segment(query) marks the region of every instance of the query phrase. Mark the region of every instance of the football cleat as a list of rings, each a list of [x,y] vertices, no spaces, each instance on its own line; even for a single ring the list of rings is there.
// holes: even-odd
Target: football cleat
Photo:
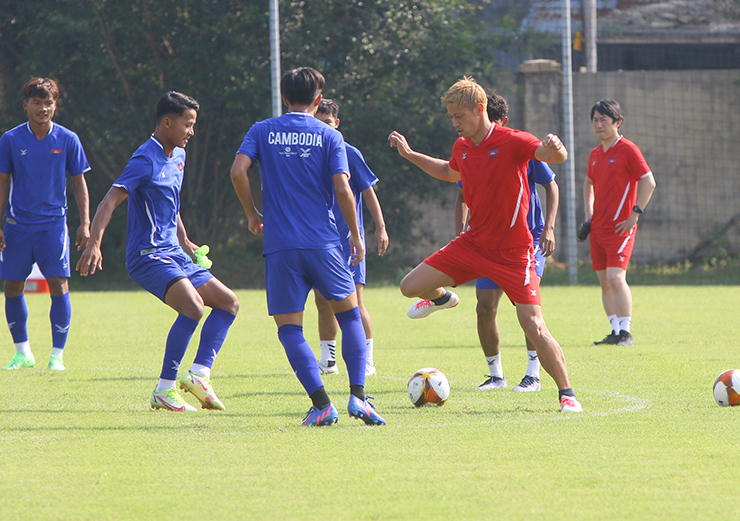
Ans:
[[[160,392],[154,391],[150,398],[150,404],[152,409],[163,409],[178,412],[193,411],[197,411],[197,409],[186,402],[179,394],[175,388]]]
[[[618,340],[616,345],[621,346],[633,346],[634,344],[632,334],[624,330],[621,330],[618,336]]]
[[[15,370],[23,368],[32,368],[35,364],[35,360],[32,354],[28,356],[24,355],[20,353],[16,353],[10,363],[3,368],[6,370]]]
[[[331,360],[326,362],[322,361],[319,362],[319,369],[321,374],[330,374],[338,372],[338,368],[335,360]]]
[[[311,407],[308,412],[302,423],[302,426],[327,426],[338,423],[338,412],[334,405],[330,403],[325,409],[319,409],[314,406]]]
[[[560,399],[561,412],[566,413],[579,413],[583,411],[582,407],[580,403],[576,397],[564,395]]]
[[[591,345],[616,345],[619,340],[619,335],[614,333],[615,332],[610,332],[605,338],[600,341],[594,341]]]
[[[525,375],[521,382],[513,389],[513,391],[520,392],[534,392],[540,390],[540,382],[539,378],[529,375]]]
[[[438,305],[428,299],[420,299],[409,308],[407,312],[407,317],[414,319],[418,319],[427,317],[432,313],[439,310],[453,308],[457,306],[459,302],[459,298],[454,292],[449,292],[450,296],[449,300],[443,304]]]
[[[64,371],[67,369],[64,365],[61,357],[56,355],[51,355],[49,360],[48,367],[50,370],[59,371]]]
[[[375,366],[373,365],[367,364],[369,365],[366,365],[365,375],[368,376],[372,376],[376,374],[377,374],[377,370]]]
[[[378,414],[373,404],[369,400],[373,398],[366,396],[364,401],[351,394],[348,405],[348,410],[349,416],[363,420],[368,425],[386,425],[386,420]]]
[[[480,385],[476,387],[476,390],[488,390],[500,388],[507,388],[508,385],[505,378],[494,376],[489,376],[485,382]]]
[[[183,374],[179,380],[179,388],[192,394],[198,399],[204,409],[212,409],[225,410],[225,407],[215,393],[209,380],[202,376],[196,375],[190,371]]]

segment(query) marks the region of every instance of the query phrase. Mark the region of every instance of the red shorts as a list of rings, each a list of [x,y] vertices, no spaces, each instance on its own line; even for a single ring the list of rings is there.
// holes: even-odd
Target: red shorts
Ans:
[[[447,245],[426,259],[425,263],[453,278],[456,286],[481,277],[487,277],[496,281],[513,303],[532,305],[541,305],[539,286],[539,279],[535,271],[533,247],[481,251],[466,235],[462,234]]]
[[[635,225],[630,231],[628,235],[621,236],[614,232],[591,232],[590,237],[590,249],[593,268],[594,271],[600,271],[604,270],[608,267],[615,267],[627,269],[632,253],[635,241],[637,226]]]

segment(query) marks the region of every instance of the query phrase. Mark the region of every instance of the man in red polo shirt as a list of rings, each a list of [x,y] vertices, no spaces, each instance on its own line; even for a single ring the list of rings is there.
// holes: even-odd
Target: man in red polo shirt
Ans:
[[[594,342],[593,345],[607,344],[625,346],[633,346],[631,330],[632,300],[631,292],[626,280],[626,273],[634,245],[638,219],[649,202],[656,185],[654,177],[639,148],[632,142],[620,135],[619,130],[625,116],[618,102],[611,100],[601,100],[591,108],[591,119],[594,132],[601,144],[593,149],[589,157],[588,171],[584,186],[584,205],[586,222],[591,222],[590,244],[593,270],[597,272],[602,291],[602,301],[613,331],[602,340]]]
[[[441,99],[459,136],[453,147],[452,158],[447,161],[412,151],[403,135],[395,131],[389,137],[390,144],[404,157],[433,177],[450,182],[462,180],[465,199],[470,209],[469,229],[413,269],[401,282],[401,291],[405,296],[421,298],[407,312],[409,318],[424,318],[436,310],[455,307],[459,301],[457,295],[444,289],[484,276],[496,281],[515,305],[519,321],[525,333],[535,346],[542,366],[554,379],[558,387],[562,412],[582,412],[582,407],[571,388],[562,349],[549,332],[542,316],[538,277],[535,272],[533,243],[527,220],[529,201],[527,166],[532,157],[544,162],[563,163],[567,158],[567,151],[557,136],[551,134],[542,142],[531,134],[494,124],[488,118],[486,92],[471,78],[464,78],[453,85]]]

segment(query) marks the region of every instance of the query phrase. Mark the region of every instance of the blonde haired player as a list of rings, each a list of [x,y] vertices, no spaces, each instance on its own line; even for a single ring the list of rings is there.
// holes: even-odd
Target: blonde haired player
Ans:
[[[567,151],[558,137],[550,133],[542,142],[531,134],[494,124],[489,119],[487,112],[487,97],[484,89],[471,78],[465,77],[454,84],[441,99],[459,137],[453,146],[452,157],[449,161],[428,156],[412,150],[403,135],[394,130],[389,137],[390,145],[398,150],[399,154],[433,177],[450,182],[462,180],[465,199],[471,213],[469,229],[417,266],[402,280],[400,289],[405,296],[421,298],[406,313],[412,318],[424,318],[436,310],[454,307],[460,300],[443,286],[455,286],[483,276],[496,280],[515,306],[520,325],[535,347],[542,366],[553,378],[558,386],[561,412],[581,412],[582,408],[570,384],[565,360],[561,347],[548,331],[542,314],[538,278],[534,270],[534,255],[532,239],[527,222],[529,195],[527,188],[527,165],[530,159],[562,164],[567,158]]]

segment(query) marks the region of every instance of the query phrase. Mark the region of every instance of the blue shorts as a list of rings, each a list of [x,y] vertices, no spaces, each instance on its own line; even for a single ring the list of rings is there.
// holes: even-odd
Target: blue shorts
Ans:
[[[197,288],[214,277],[208,270],[194,263],[190,257],[186,255],[182,249],[178,247],[165,251],[158,251],[143,255],[128,267],[130,276],[140,286],[157,297],[164,302],[167,291],[178,279],[187,278]]]
[[[61,221],[51,229],[39,231],[19,231],[15,226],[6,224],[4,228],[6,247],[0,254],[0,279],[10,281],[25,281],[31,272],[34,262],[38,264],[39,268],[45,277],[60,277],[69,278],[71,274],[70,267],[70,241],[66,221]]]
[[[546,260],[538,244],[535,244],[535,271],[538,276],[542,278],[544,271]],[[488,277],[483,277],[476,280],[476,289],[486,290],[501,289],[499,285]]]
[[[339,246],[328,249],[293,249],[274,252],[265,256],[265,275],[268,311],[269,315],[303,312],[308,294],[313,287],[317,288],[326,300],[341,301],[355,292],[355,285]]]
[[[353,265],[349,262],[352,260],[351,255],[351,250],[348,238],[342,241],[342,250],[345,264],[348,268],[353,278],[355,285],[366,285],[366,265],[365,256],[363,259],[357,266]]]

